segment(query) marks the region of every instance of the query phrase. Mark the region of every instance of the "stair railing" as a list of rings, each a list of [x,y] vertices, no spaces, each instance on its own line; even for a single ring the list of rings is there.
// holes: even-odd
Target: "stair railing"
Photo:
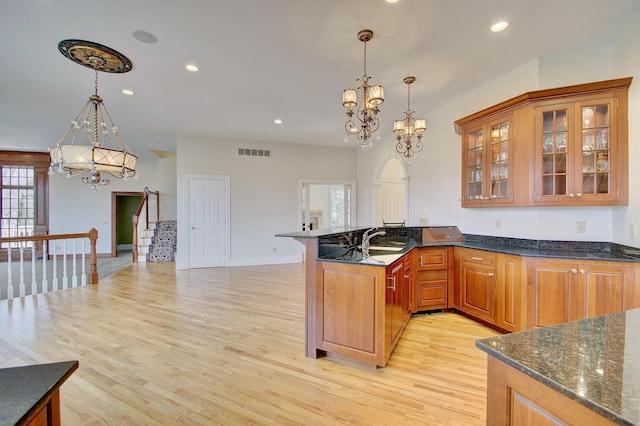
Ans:
[[[26,279],[30,279],[30,295],[80,286],[86,286],[87,280],[85,265],[86,256],[89,255],[89,284],[98,284],[96,244],[99,232],[93,228],[86,233],[62,234],[33,236],[0,238],[0,244],[3,261],[6,261],[6,283],[0,277],[0,299],[8,299],[25,296],[27,292]],[[67,262],[71,263],[72,271],[70,277],[67,269]],[[60,273],[58,269],[58,257],[62,263]],[[17,296],[14,284],[17,280]],[[78,259],[80,264],[80,272],[78,272]],[[88,254],[86,245],[89,241]]]
[[[158,222],[160,215],[160,196],[159,191],[151,191],[145,186],[143,196],[139,206],[136,212],[132,217],[133,235],[133,247],[132,251],[133,255],[133,263],[137,263],[139,255],[139,236],[145,229],[149,229],[149,224],[152,222]]]

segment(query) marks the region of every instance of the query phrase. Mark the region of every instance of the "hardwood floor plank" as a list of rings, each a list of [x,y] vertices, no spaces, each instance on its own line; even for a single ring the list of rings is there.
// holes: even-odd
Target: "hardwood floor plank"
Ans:
[[[484,425],[486,397],[486,355],[475,347],[475,339],[496,335],[495,331],[453,313],[413,316],[387,367],[380,369],[333,354],[321,359],[304,358],[304,264],[176,270],[173,263],[132,264],[95,285],[0,302],[0,367],[4,367],[78,359],[81,366],[62,387],[62,413],[64,425],[217,424],[329,425],[340,424],[393,425],[397,424]]]

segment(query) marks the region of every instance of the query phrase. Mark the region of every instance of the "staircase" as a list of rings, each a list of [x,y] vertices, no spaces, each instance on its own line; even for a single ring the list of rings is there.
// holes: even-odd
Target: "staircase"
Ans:
[[[166,221],[160,221],[155,224],[148,253],[146,255],[147,262],[170,262],[175,261],[176,244],[177,234],[177,221],[173,220]]]

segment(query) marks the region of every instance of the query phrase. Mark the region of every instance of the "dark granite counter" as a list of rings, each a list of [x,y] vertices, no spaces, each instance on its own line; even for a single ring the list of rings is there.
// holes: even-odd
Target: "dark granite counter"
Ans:
[[[496,358],[617,424],[628,425],[640,425],[640,309],[628,311],[516,333],[478,340],[476,346]]]
[[[380,264],[388,264],[394,260],[391,254],[403,254],[415,247],[445,246],[450,245],[483,250],[525,257],[538,257],[583,260],[597,260],[627,262],[640,262],[640,249],[608,242],[562,241],[550,240],[537,240],[464,234],[465,242],[422,242],[422,227],[391,227],[383,228],[388,235],[372,239],[371,246],[402,247],[402,252],[371,251],[371,253],[387,260]],[[362,255],[358,248],[363,233],[369,227],[341,227],[337,228],[277,234],[276,237],[310,238],[318,238],[318,260],[351,263],[363,263]]]
[[[51,396],[60,386],[78,367],[78,361],[67,361],[57,363],[26,366],[0,369],[0,425],[14,425],[23,423],[39,412],[42,407],[47,403]]]

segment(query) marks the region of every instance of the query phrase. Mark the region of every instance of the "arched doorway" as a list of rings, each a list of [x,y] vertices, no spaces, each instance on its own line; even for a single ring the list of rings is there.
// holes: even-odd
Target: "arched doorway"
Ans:
[[[376,205],[375,207],[376,215],[375,219],[376,225],[381,226],[385,223],[407,223],[408,199],[408,182],[407,171],[405,163],[397,158],[391,157],[381,164],[376,175]]]

